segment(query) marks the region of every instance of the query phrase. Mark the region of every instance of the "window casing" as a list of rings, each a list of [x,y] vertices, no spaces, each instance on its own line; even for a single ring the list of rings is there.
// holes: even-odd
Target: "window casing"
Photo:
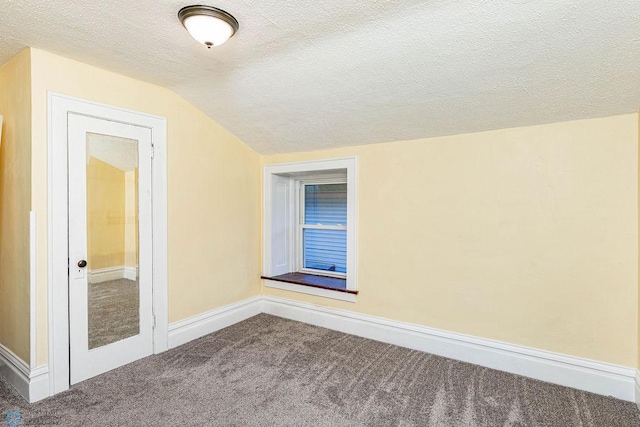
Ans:
[[[263,169],[263,275],[266,279],[265,286],[283,288],[281,284],[268,279],[281,275],[297,272],[345,279],[347,291],[357,292],[356,245],[357,158],[351,157],[307,162],[265,165]],[[324,234],[324,244],[340,247],[342,252],[333,258],[320,253],[308,243],[314,238],[317,244],[319,234]],[[320,294],[301,286],[285,289],[334,298],[335,291],[330,291]],[[355,301],[355,294],[350,297],[335,296],[339,299]],[[305,251],[305,235],[309,240]]]

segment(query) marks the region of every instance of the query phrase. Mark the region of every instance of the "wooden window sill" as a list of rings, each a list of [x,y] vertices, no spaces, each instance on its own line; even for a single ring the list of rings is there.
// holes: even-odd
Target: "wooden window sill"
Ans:
[[[301,285],[344,293],[353,295],[357,295],[358,291],[346,289],[346,280],[339,278],[295,272],[272,277],[264,276],[260,276],[263,279]]]

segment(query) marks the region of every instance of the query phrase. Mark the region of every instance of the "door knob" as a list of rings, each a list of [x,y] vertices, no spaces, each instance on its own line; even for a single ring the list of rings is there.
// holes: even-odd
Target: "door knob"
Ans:
[[[87,261],[85,260],[80,260],[77,265],[79,266],[77,267],[83,268],[87,266]]]

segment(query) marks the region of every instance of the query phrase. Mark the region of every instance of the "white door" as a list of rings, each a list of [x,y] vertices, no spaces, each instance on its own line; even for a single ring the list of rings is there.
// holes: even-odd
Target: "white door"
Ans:
[[[70,383],[74,384],[149,355],[153,353],[152,269],[151,159],[152,155],[151,130],[147,128],[74,114],[70,114],[68,120],[69,197],[69,291]]]

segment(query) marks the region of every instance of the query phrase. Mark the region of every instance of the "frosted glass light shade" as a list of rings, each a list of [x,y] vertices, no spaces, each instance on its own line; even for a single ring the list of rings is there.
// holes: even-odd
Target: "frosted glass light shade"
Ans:
[[[178,16],[184,26],[194,39],[208,47],[217,46],[222,44],[235,34],[239,27],[237,20],[234,17],[223,10],[208,6],[188,6],[179,11]]]
[[[196,16],[198,15],[189,17],[185,20],[184,25],[194,39],[203,44],[215,46],[221,45],[229,39],[233,33],[233,28],[227,23],[216,18],[202,15]]]

